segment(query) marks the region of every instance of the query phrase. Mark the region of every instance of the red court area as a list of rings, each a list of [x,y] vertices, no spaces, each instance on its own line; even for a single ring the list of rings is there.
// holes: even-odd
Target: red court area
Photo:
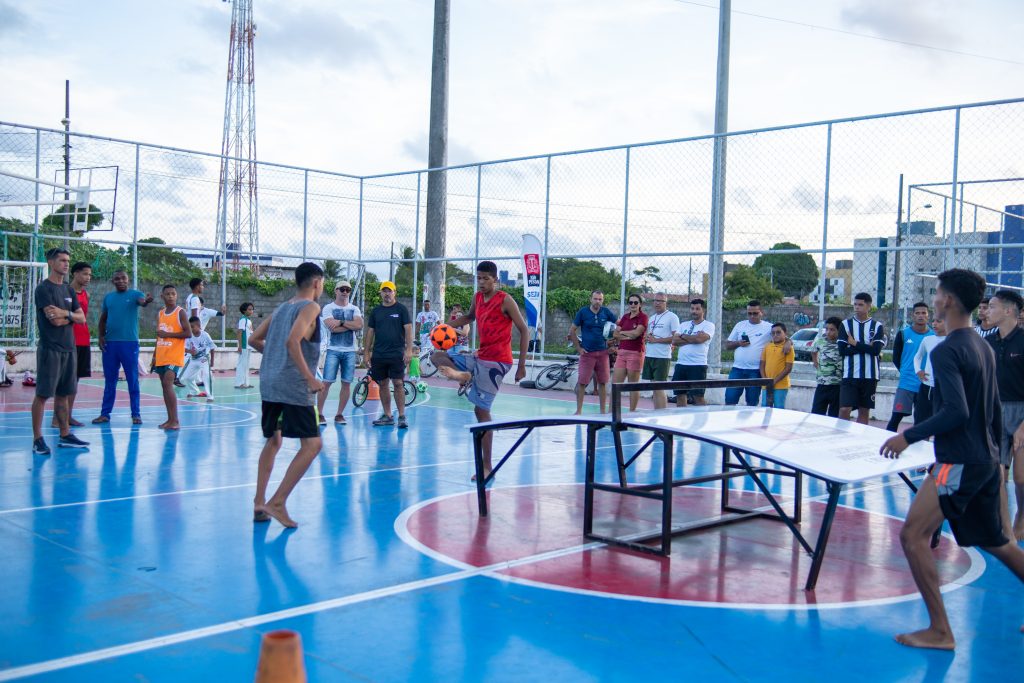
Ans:
[[[92,418],[99,414],[104,389],[101,378],[97,380],[79,380],[75,402],[76,409],[75,416],[79,419]],[[35,388],[23,386],[20,376],[12,378],[14,382],[11,386],[0,389],[0,413],[25,412],[30,409],[35,393]],[[129,395],[126,384],[122,381],[118,383],[114,410],[128,412],[129,408]],[[162,396],[141,392],[140,402],[141,408],[156,407],[163,407]],[[52,411],[52,401],[47,401],[47,412]]]
[[[579,484],[496,488],[489,492],[490,510],[488,518],[478,517],[475,492],[434,500],[407,514],[405,534],[426,552],[441,559],[476,567],[527,560],[494,573],[556,589],[593,592],[612,596],[726,605],[779,606],[837,605],[918,596],[898,540],[902,520],[849,507],[839,507],[816,591],[802,590],[811,561],[787,527],[779,521],[754,519],[674,537],[670,559],[605,546],[582,549],[583,489]],[[621,535],[655,529],[660,509],[657,502],[596,492],[595,497],[595,533]],[[718,516],[719,490],[689,486],[674,491],[674,523]],[[935,554],[943,584],[967,580],[973,558],[945,536]],[[821,501],[804,502],[801,532],[814,541],[825,506]],[[768,504],[758,493],[731,491],[729,502],[749,508]]]

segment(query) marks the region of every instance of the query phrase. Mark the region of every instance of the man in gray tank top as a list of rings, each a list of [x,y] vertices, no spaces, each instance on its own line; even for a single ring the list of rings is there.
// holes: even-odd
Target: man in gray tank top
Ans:
[[[323,291],[324,273],[317,264],[305,262],[295,270],[297,294],[281,305],[258,327],[248,344],[263,354],[260,369],[260,390],[262,402],[262,430],[267,441],[259,458],[256,494],[254,500],[254,522],[267,522],[272,517],[286,527],[293,528],[299,526],[289,515],[285,506],[287,498],[322,448],[315,400],[323,384],[315,377],[320,345],[320,307],[317,302]],[[301,444],[276,492],[267,501],[266,493],[275,458],[282,444],[282,437],[299,438]]]

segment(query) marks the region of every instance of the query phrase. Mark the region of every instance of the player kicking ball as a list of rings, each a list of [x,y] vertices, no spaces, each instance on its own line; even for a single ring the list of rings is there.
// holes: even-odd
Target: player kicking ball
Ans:
[[[1024,581],[1024,551],[1004,535],[1000,498],[1001,476],[998,456],[1001,420],[995,360],[991,346],[971,328],[971,313],[977,308],[987,286],[979,273],[955,268],[939,274],[934,301],[936,320],[945,321],[947,337],[930,355],[934,371],[933,416],[887,440],[879,450],[884,457],[895,458],[911,444],[933,435],[936,463],[912,501],[900,538],[912,575],[925,603],[931,621],[928,628],[895,636],[898,643],[911,647],[954,650],[955,641],[941,595],[939,575],[930,545],[931,537],[947,518],[959,546],[978,546],[1001,561],[1019,579]]]
[[[476,320],[480,343],[477,352],[450,354],[442,350],[435,351],[430,358],[442,375],[465,386],[467,397],[474,406],[478,422],[491,421],[490,408],[513,361],[511,327],[515,326],[519,333],[520,349],[515,379],[516,384],[525,377],[529,342],[528,327],[515,300],[499,288],[496,263],[484,261],[477,266],[477,279],[478,291],[468,312],[450,322],[450,326],[456,329]],[[484,434],[482,444],[485,480],[492,471],[491,455],[493,433],[489,431]]]

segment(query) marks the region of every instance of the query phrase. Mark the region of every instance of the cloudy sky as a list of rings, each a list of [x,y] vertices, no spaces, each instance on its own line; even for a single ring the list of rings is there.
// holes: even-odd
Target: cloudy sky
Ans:
[[[703,134],[712,130],[717,33],[717,2],[705,0],[452,0],[450,161],[456,163]],[[730,128],[735,130],[872,113],[1020,96],[1024,76],[1024,4],[1017,0],[787,0],[735,0],[733,18]],[[219,150],[231,5],[217,0],[136,1],[118,0],[0,0],[0,120],[57,128],[63,114],[63,79],[71,78],[73,130],[206,151]],[[258,144],[261,159],[361,174],[419,168],[425,166],[433,3],[428,0],[253,0],[258,29],[256,48]]]

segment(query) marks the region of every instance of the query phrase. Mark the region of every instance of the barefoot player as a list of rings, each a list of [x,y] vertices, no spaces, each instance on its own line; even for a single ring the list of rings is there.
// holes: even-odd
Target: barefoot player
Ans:
[[[971,313],[977,307],[986,289],[983,277],[969,270],[953,269],[940,273],[934,301],[936,319],[945,321],[947,335],[944,343],[936,347],[931,357],[936,384],[933,395],[935,413],[930,418],[887,440],[880,450],[883,456],[895,458],[909,445],[933,435],[936,464],[925,479],[911,505],[900,539],[916,584],[924,599],[930,620],[928,628],[895,636],[899,643],[912,647],[953,650],[955,641],[941,595],[939,576],[929,541],[946,518],[960,546],[979,546],[1005,564],[1020,580],[1024,581],[1024,551],[1004,536],[1000,500],[1001,476],[998,454],[1002,425],[994,354],[989,344],[971,329]]]
[[[437,351],[430,356],[433,363],[445,377],[468,385],[467,397],[474,406],[478,423],[491,420],[490,408],[505,376],[512,366],[511,329],[514,324],[519,333],[520,351],[515,380],[518,384],[526,375],[525,361],[528,354],[529,334],[527,325],[515,300],[499,289],[496,264],[490,261],[482,261],[477,268],[478,291],[468,313],[450,322],[456,329],[475,320],[480,340],[480,348],[474,353],[463,353],[450,356],[444,351]],[[492,432],[486,432],[483,438],[484,477],[489,476],[492,468],[491,460]]]
[[[317,394],[324,387],[315,375],[320,353],[320,306],[316,303],[323,290],[324,273],[315,263],[301,263],[295,272],[297,294],[278,307],[257,329],[249,341],[250,345],[263,354],[260,370],[260,390],[262,401],[262,428],[266,442],[259,459],[256,494],[254,500],[254,522],[266,522],[272,517],[289,529],[299,526],[289,515],[285,504],[288,497],[321,449],[321,442],[316,406]],[[266,494],[276,455],[281,447],[283,437],[300,439],[300,448],[289,465],[276,493],[267,501]]]

